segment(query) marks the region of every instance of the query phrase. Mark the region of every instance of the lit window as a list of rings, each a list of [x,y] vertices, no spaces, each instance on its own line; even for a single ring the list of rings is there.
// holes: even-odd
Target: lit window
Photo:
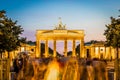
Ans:
[[[25,50],[24,47],[21,47],[21,51],[24,51]]]

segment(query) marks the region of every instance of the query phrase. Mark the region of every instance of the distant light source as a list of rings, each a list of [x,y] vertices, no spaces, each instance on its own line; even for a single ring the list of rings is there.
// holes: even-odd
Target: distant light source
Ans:
[[[98,47],[95,47],[95,53],[98,54]]]
[[[21,47],[21,52],[26,50],[25,49],[24,47]]]

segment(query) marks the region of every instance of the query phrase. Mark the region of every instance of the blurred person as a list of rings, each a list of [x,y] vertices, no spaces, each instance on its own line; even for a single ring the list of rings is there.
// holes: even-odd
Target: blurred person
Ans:
[[[17,58],[15,58],[13,62],[13,64],[15,75],[15,80],[17,80],[20,69],[20,67],[19,62]]]

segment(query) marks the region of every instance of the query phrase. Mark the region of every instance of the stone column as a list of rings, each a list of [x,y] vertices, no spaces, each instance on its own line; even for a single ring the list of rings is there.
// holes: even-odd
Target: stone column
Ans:
[[[72,45],[73,43],[72,50],[73,48],[72,55],[72,56],[76,56],[76,52],[75,45],[75,40],[73,40],[73,41]]]
[[[45,57],[48,57],[48,40],[46,40],[45,45]]]
[[[64,40],[64,54],[66,58],[67,56],[67,40]]]
[[[109,49],[110,51],[109,47],[106,47],[106,59],[109,59],[110,52]]]
[[[97,53],[96,46],[94,46],[94,50],[95,58],[97,58]]]
[[[91,53],[90,51],[91,55],[91,58],[94,58],[95,56],[95,47],[93,46],[91,46]]]
[[[104,59],[106,59],[106,47],[104,47]]]
[[[53,45],[54,43],[54,48],[53,57],[56,57],[56,40],[54,40],[54,41]]]
[[[80,49],[79,55],[81,59],[81,39],[79,42],[79,51]]]
[[[100,60],[101,55],[100,50],[100,45],[98,48],[98,57]]]
[[[107,59],[110,59],[111,52],[110,47],[107,47]]]
[[[36,43],[36,57],[41,57],[41,45],[40,40],[37,40]]]
[[[111,59],[111,47],[109,47],[109,59]]]
[[[85,51],[84,50],[86,57],[87,55],[87,49],[89,48],[85,47],[84,49]]]
[[[84,40],[82,38],[80,41],[80,57],[83,57],[81,58],[85,57],[84,52]]]
[[[95,52],[95,46],[93,46],[93,51],[94,59],[96,55]]]

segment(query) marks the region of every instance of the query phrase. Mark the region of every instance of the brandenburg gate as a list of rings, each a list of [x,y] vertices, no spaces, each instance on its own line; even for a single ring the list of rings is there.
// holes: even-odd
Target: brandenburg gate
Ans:
[[[67,48],[68,40],[72,40],[72,55],[73,57],[76,56],[76,51],[75,47],[76,43],[76,40],[80,42],[80,57],[84,57],[85,56],[84,51],[84,30],[67,30],[65,25],[63,25],[61,21],[60,21],[58,25],[56,26],[54,30],[37,30],[36,33],[36,57],[41,57],[41,47],[40,43],[41,45],[41,40],[44,40],[45,42],[45,57],[49,57],[49,56],[48,41],[51,40],[53,40],[53,57],[56,57],[57,53],[56,48],[56,41],[59,40],[63,40],[64,42],[64,56],[67,57]]]

